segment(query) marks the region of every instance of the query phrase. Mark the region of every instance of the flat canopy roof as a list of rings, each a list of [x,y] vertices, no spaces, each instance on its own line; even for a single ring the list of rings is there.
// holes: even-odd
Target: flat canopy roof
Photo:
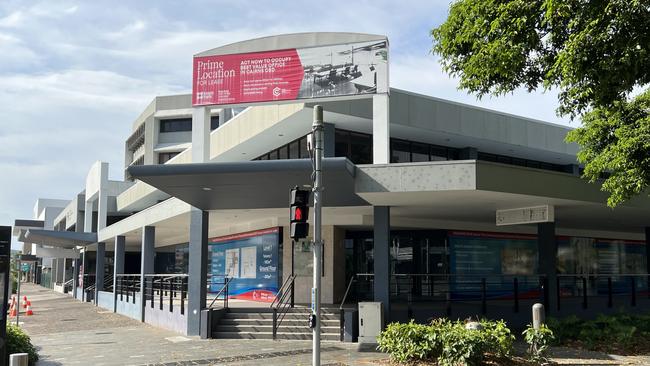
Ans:
[[[202,210],[273,208],[289,206],[289,190],[295,186],[311,185],[312,164],[308,158],[287,160],[257,161],[187,164],[142,165],[129,167],[128,172],[134,177]],[[356,168],[347,158],[325,158],[323,162],[323,183],[325,190],[323,197],[323,205],[336,207],[366,205],[369,204],[354,193],[354,179]]]
[[[97,233],[62,231],[37,229],[20,230],[19,241],[30,243],[44,244],[58,247],[71,249],[77,246],[83,246],[95,243],[97,242]]]

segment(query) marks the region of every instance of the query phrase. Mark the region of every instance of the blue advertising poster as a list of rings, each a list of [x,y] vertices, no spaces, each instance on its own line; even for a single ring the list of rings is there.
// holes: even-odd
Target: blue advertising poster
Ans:
[[[277,293],[279,277],[279,253],[280,231],[279,227],[209,239],[209,271],[210,293],[216,293],[222,289],[225,277],[232,278],[228,290],[229,298],[243,299],[256,301],[271,302]]]
[[[512,234],[473,232],[449,232],[450,267],[451,279],[451,298],[480,298],[482,290],[482,278],[486,280],[486,296],[491,297],[508,297],[513,295],[514,277],[518,279],[519,296],[523,298],[538,296],[537,269],[537,242],[535,236]]]

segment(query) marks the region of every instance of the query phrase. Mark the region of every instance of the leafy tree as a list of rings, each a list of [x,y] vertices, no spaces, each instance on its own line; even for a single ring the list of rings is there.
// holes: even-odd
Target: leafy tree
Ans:
[[[447,20],[431,32],[433,39],[433,52],[441,56],[442,69],[460,79],[460,87],[481,97],[487,94],[502,95],[523,87],[529,90],[557,88],[559,92],[558,114],[582,118],[583,125],[568,134],[567,141],[577,143],[582,147],[577,159],[585,165],[584,177],[594,182],[607,172],[602,188],[610,193],[608,204],[613,207],[647,190],[650,183],[650,26],[650,0],[457,0],[451,4]]]

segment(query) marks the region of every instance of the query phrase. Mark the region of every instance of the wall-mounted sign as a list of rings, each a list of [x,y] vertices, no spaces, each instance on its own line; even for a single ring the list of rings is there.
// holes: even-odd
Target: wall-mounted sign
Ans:
[[[388,41],[377,41],[249,53],[193,57],[193,83],[192,102],[193,106],[232,104],[301,99],[381,93],[388,93]]]
[[[499,226],[536,223],[549,222],[554,222],[554,207],[550,205],[544,205],[542,206],[538,206],[522,208],[499,210],[496,211],[496,225]]]
[[[208,265],[210,269],[208,274],[210,286],[208,292],[215,293],[220,291],[223,286],[223,276],[232,279],[229,285],[229,297],[233,298],[266,302],[271,302],[277,293],[281,274],[279,266],[279,256],[280,228],[271,228],[256,231],[214,238],[209,239],[209,254]]]

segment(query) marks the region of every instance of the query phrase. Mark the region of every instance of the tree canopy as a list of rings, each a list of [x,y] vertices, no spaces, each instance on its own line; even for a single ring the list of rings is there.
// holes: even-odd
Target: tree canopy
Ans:
[[[650,0],[457,0],[451,4],[447,20],[431,32],[434,41],[432,51],[440,56],[443,69],[460,80],[460,87],[481,97],[487,94],[502,95],[523,87],[529,90],[557,88],[559,101],[558,114],[582,118],[582,125],[568,134],[567,141],[578,143],[581,148],[577,159],[586,166],[583,176],[593,182],[605,176],[602,188],[610,193],[608,204],[613,207],[647,190],[650,184],[650,32]]]

